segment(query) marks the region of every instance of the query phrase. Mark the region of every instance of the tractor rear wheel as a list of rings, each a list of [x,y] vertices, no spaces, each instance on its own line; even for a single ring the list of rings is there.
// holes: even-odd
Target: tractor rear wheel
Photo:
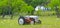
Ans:
[[[18,20],[18,22],[20,25],[24,25],[25,23],[25,19],[21,18]]]

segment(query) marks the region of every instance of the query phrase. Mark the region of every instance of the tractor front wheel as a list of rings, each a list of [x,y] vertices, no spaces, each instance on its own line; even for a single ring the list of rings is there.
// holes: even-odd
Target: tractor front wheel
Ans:
[[[38,20],[38,24],[41,24],[41,20]]]

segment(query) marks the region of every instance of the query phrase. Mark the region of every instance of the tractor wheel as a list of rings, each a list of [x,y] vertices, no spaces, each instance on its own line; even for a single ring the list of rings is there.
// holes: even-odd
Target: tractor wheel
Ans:
[[[41,20],[38,20],[38,24],[41,24]]]
[[[18,20],[18,22],[20,25],[24,25],[25,23],[25,19],[21,18]]]

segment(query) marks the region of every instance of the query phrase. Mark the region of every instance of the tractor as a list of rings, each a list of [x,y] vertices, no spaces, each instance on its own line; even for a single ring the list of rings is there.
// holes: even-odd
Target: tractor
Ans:
[[[38,20],[38,16],[20,16],[18,20],[18,24],[22,25],[27,24],[37,24],[35,23],[41,24],[41,20]]]

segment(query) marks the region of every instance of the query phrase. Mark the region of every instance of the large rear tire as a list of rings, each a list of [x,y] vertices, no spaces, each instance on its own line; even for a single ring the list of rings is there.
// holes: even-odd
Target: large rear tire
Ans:
[[[18,21],[18,22],[20,25],[24,25],[25,23],[24,19],[22,18],[21,17]]]

